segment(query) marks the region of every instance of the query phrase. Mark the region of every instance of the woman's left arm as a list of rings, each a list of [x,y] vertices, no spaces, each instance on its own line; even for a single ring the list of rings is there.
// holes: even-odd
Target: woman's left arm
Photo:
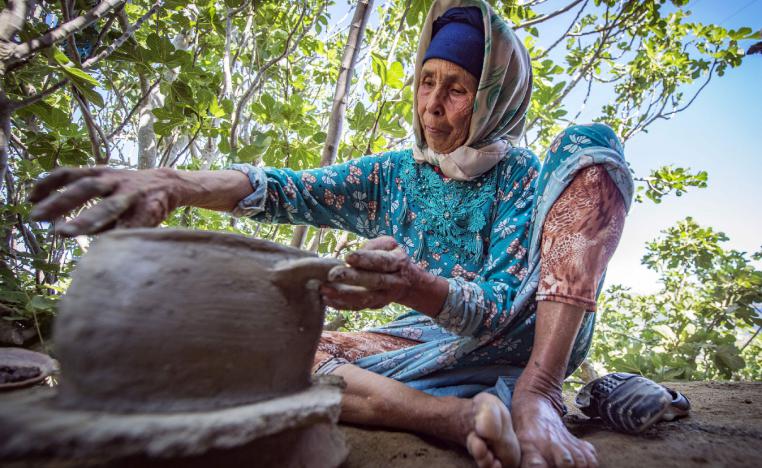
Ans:
[[[391,237],[369,242],[360,250],[347,257],[347,262],[352,268],[338,268],[330,279],[340,284],[329,284],[324,286],[324,296],[329,306],[348,309],[379,308],[393,301],[435,318],[444,327],[462,336],[480,336],[491,335],[504,325],[511,316],[511,307],[517,290],[526,271],[526,256],[534,188],[539,164],[535,156],[524,150],[514,150],[510,159],[497,168],[501,171],[501,181],[497,196],[499,200],[491,231],[488,258],[478,277],[471,281],[462,278],[445,278],[433,275],[413,262]],[[363,287],[357,288],[343,284]]]

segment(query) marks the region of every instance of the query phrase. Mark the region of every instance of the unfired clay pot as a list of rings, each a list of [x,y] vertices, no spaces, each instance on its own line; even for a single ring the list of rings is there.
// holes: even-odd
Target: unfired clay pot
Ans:
[[[136,229],[111,232],[100,236],[78,264],[70,287],[60,306],[53,336],[63,373],[57,407],[132,413],[202,411],[251,403],[303,390],[309,385],[310,369],[322,327],[324,308],[317,289],[329,270],[341,262],[331,259],[321,259],[303,251],[237,235],[197,231],[154,229]]]

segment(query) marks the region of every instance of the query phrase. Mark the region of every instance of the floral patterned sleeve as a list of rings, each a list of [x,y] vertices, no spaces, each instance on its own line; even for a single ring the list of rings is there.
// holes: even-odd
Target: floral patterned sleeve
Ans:
[[[527,274],[527,252],[532,215],[532,209],[537,177],[540,165],[537,156],[525,149],[514,149],[497,169],[501,171],[494,218],[489,229],[488,251],[482,268],[472,280],[461,275],[449,279],[449,293],[444,305],[436,320],[440,325],[458,335],[475,337],[486,341],[513,319],[515,313],[512,304],[521,282]]]
[[[295,171],[290,169],[262,168],[246,164],[236,164],[229,168],[248,174],[254,192],[239,203],[232,213],[237,216],[247,216],[258,221],[287,224],[307,224],[319,227],[328,227],[347,230],[368,238],[378,237],[386,232],[378,221],[378,213],[387,209],[384,197],[387,190],[390,170],[389,153],[358,158],[342,164],[301,171]]]

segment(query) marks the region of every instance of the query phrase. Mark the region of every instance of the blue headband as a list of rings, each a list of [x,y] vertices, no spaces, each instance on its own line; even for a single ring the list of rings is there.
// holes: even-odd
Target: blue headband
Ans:
[[[474,76],[478,81],[481,76],[484,57],[484,29],[481,11],[478,7],[459,7],[448,10],[432,24],[432,36],[430,44],[424,56],[423,62],[432,58],[437,58],[449,61],[462,67]]]

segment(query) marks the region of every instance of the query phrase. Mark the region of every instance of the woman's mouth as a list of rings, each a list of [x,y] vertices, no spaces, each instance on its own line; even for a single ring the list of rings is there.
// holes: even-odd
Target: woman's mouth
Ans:
[[[426,132],[427,133],[432,135],[433,136],[438,136],[443,135],[447,133],[445,130],[425,125],[424,128]]]

